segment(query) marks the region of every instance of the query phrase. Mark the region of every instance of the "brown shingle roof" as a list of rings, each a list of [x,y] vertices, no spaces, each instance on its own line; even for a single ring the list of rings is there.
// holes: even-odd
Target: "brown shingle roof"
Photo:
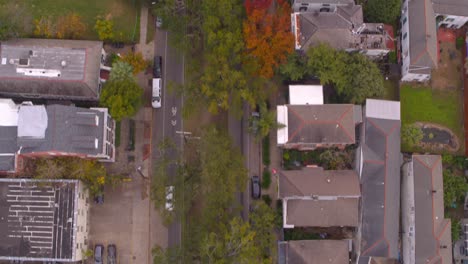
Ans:
[[[285,248],[285,264],[344,264],[349,262],[348,242],[344,240],[297,240],[295,241],[279,242],[284,244]]]

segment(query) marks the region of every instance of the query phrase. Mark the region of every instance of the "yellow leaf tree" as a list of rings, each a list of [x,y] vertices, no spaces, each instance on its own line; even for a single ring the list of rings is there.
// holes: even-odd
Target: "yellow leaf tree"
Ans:
[[[64,16],[60,16],[57,20],[57,28],[56,37],[62,39],[81,39],[86,31],[86,24],[84,24],[81,18],[78,14],[74,13],[70,13]]]

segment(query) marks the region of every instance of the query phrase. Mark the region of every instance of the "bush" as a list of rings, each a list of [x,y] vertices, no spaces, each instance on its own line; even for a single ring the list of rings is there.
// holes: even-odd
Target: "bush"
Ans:
[[[269,206],[271,206],[272,200],[270,196],[268,195],[262,195],[262,200]]]
[[[269,170],[267,169],[266,168],[263,172],[262,180],[261,184],[263,189],[268,189],[270,187],[271,181],[271,174]]]
[[[116,122],[115,133],[115,146],[117,149],[120,145],[121,137],[121,122],[119,121]]]
[[[388,62],[391,63],[397,63],[397,53],[394,51],[392,51],[388,53]]]
[[[457,49],[461,49],[465,44],[465,38],[461,37],[457,37],[456,40],[456,47]]]
[[[263,163],[265,166],[269,166],[271,161],[270,160],[270,150],[269,137],[264,137],[262,141],[262,155]]]

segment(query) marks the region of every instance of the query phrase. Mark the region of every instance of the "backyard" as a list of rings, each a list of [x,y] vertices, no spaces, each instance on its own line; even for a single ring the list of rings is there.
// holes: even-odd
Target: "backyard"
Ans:
[[[117,40],[127,42],[139,41],[139,20],[141,0],[102,0],[98,1],[92,0],[30,0],[27,1],[18,1],[18,5],[25,5],[26,10],[30,11],[33,19],[39,19],[42,17],[50,17],[51,21],[56,21],[57,17],[65,15],[69,13],[74,12],[79,15],[86,26],[86,30],[84,34],[84,39],[97,40],[98,36],[94,29],[96,17],[100,15],[113,20],[114,24],[114,33]],[[12,0],[0,0],[0,7],[4,6]]]
[[[412,85],[404,84],[401,88],[400,92],[401,104],[401,112],[402,126],[414,124],[418,122],[424,124],[432,124],[447,128],[458,138],[460,148],[454,152],[464,154],[463,119],[463,97],[460,90],[446,90],[432,89],[426,86],[412,84]],[[419,146],[409,147],[403,143],[402,150],[409,152],[418,152],[428,150]],[[445,152],[443,151],[435,151],[438,152]]]

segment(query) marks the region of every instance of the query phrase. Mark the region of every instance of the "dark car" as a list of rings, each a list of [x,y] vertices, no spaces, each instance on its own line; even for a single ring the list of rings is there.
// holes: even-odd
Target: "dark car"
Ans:
[[[94,258],[95,264],[103,264],[104,246],[99,244],[98,243],[95,247],[94,252]]]
[[[160,56],[156,56],[154,57],[153,74],[154,78],[162,78],[162,57]]]
[[[113,244],[109,244],[107,248],[107,263],[109,264],[113,264],[117,263],[116,260],[117,259],[116,246]]]
[[[260,180],[259,176],[252,176],[251,181],[251,194],[253,199],[258,199],[261,197],[261,193]]]

